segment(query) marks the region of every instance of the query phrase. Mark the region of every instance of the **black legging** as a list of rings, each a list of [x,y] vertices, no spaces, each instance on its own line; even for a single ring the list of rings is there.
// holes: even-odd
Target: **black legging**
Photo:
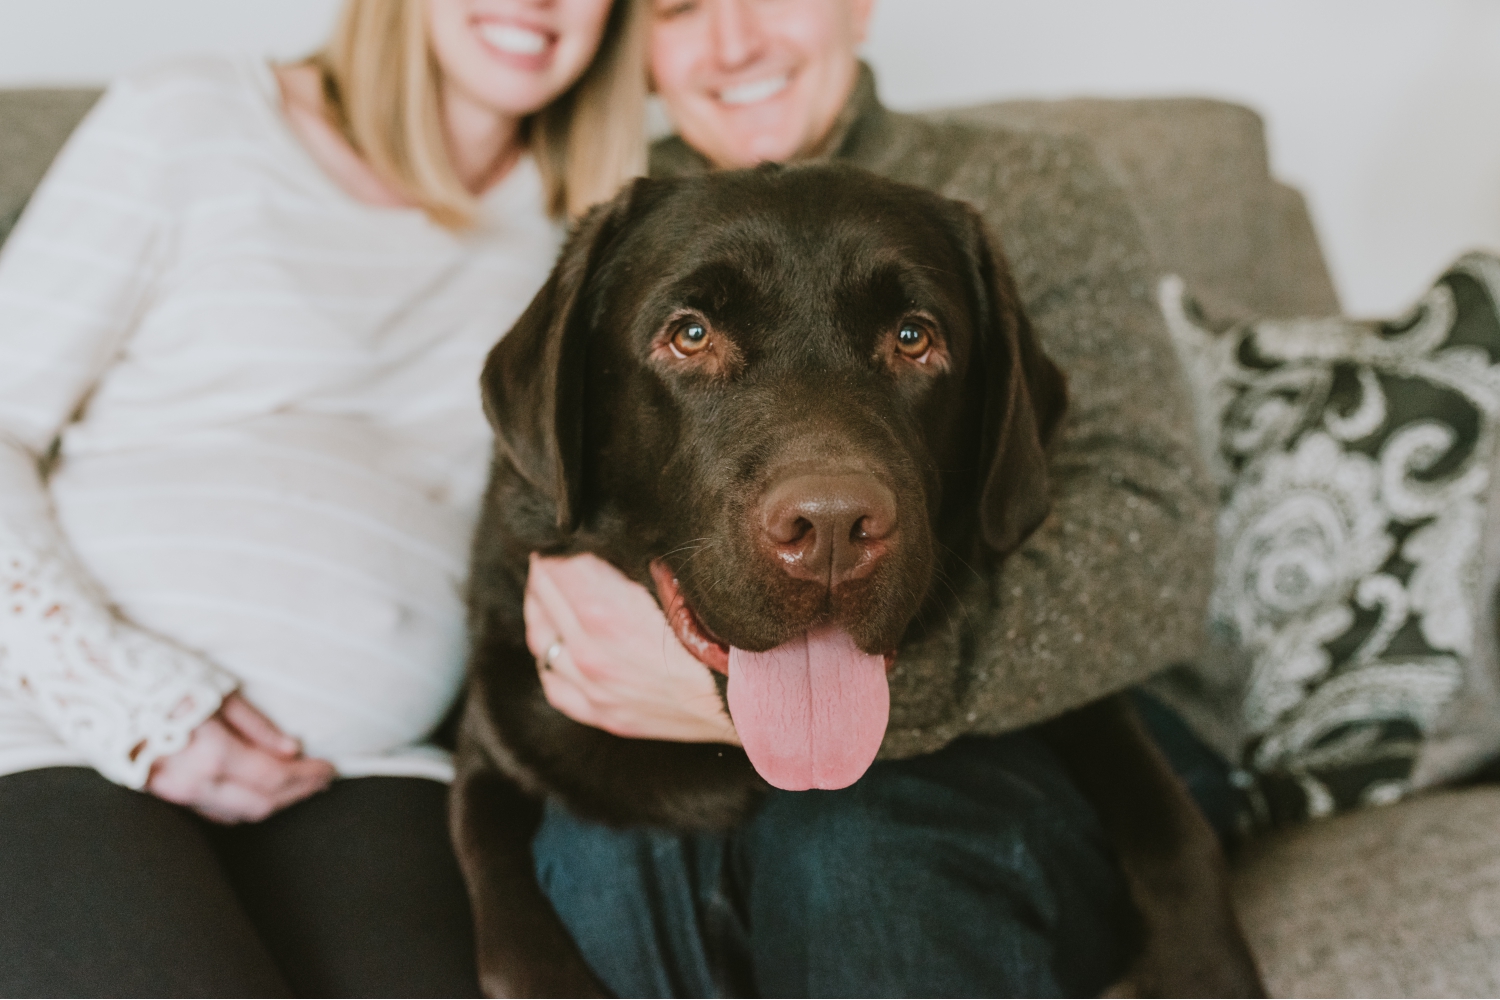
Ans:
[[[478,996],[469,902],[448,841],[444,785],[415,778],[363,778],[337,781],[329,790],[257,824],[222,828],[150,796],[117,787],[87,768],[50,768],[0,777],[0,996]]]

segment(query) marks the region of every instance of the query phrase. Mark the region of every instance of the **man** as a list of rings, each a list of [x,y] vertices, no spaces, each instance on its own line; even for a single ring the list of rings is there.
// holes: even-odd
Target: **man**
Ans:
[[[979,631],[978,650],[965,658],[956,638],[942,637],[904,655],[891,685],[926,691],[919,711],[892,718],[879,762],[853,787],[837,792],[774,793],[747,826],[725,837],[684,837],[592,827],[553,808],[534,845],[541,882],[599,975],[621,995],[1036,995],[1098,993],[1120,972],[1127,950],[1128,897],[1097,822],[1043,742],[1024,728],[1131,685],[1196,654],[1212,566],[1212,492],[1196,452],[1189,396],[1151,294],[1154,273],[1133,213],[1084,144],[1046,136],[929,123],[881,108],[870,71],[857,61],[873,0],[659,0],[654,7],[650,62],[656,89],[680,132],[653,148],[652,175],[679,176],[770,161],[842,160],[970,202],[1001,239],[1027,311],[1045,349],[1069,376],[1070,410],[1051,457],[1053,515],[967,601]],[[715,699],[678,697],[676,702],[713,706],[693,724],[662,721],[667,697],[631,684],[651,670],[603,670],[619,630],[577,617],[577,607],[629,586],[586,564],[544,566],[532,589],[527,630],[555,669],[543,676],[552,702],[575,718],[629,735],[734,740]],[[956,670],[961,679],[934,698],[929,680]]]

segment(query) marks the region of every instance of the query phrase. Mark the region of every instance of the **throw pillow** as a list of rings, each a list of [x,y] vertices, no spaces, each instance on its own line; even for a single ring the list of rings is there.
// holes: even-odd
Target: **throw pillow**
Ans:
[[[1491,477],[1500,427],[1500,258],[1475,252],[1460,259],[1407,314],[1391,323],[1336,319],[1214,322],[1173,277],[1162,280],[1159,300],[1196,394],[1203,447],[1222,491],[1216,577],[1209,622],[1219,683],[1199,683],[1199,691],[1217,691],[1243,778],[1261,822],[1280,823],[1398,799],[1410,790],[1461,775],[1500,751],[1500,664],[1493,597],[1500,572],[1500,500]]]

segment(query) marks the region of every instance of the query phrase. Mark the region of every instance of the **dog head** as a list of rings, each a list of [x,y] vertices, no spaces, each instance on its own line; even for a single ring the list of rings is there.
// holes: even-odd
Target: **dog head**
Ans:
[[[942,561],[973,555],[976,542],[1001,557],[1021,542],[1048,510],[1044,448],[1064,408],[1063,377],[1038,348],[1000,254],[974,211],[959,203],[847,167],[748,170],[677,182],[640,181],[585,219],[568,243],[550,279],[486,364],[482,387],[501,455],[554,512],[555,548],[595,551],[655,589],[679,637],[703,662],[727,675],[727,700],[752,762],[780,787],[840,787],[862,774],[881,743],[888,706],[884,670],[909,629],[941,609],[933,578]]]

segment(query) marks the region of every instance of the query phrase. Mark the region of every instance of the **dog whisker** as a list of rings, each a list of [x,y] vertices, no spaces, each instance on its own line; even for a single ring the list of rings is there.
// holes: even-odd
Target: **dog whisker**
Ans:
[[[663,553],[660,558],[665,560],[679,552],[685,551],[691,549],[695,554],[709,543],[712,539],[707,536],[688,540],[675,548]]]
[[[961,555],[950,546],[944,544],[939,540],[935,540],[939,546],[950,555],[967,570],[978,581],[982,583],[985,579],[984,575],[967,562]]]
[[[941,584],[952,599],[951,607],[947,608],[949,626],[956,630],[961,622],[954,620],[954,612],[963,619],[962,624],[966,626],[970,624],[971,613],[966,605],[960,592],[945,570],[940,568],[934,575],[934,581]]]

